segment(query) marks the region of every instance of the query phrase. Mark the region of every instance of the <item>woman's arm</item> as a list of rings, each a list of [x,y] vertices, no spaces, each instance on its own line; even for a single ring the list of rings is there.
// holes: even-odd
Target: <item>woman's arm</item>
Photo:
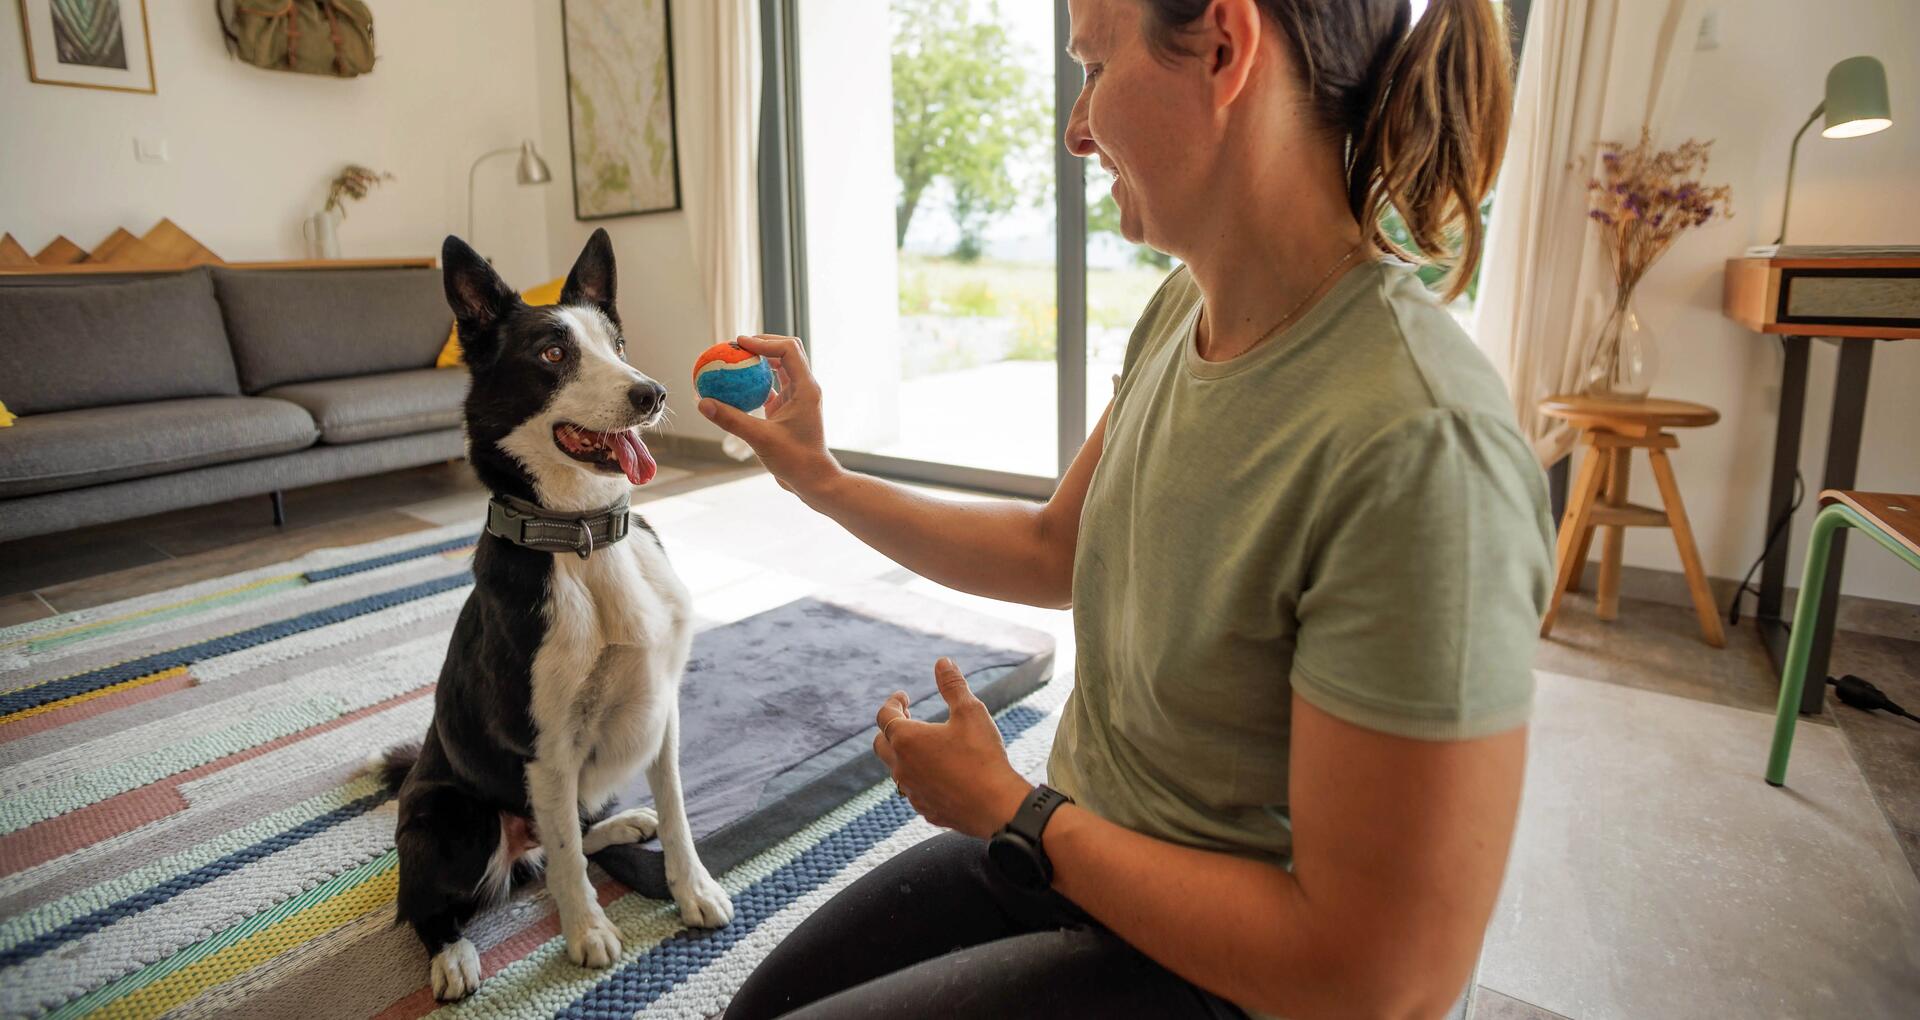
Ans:
[[[780,380],[780,393],[769,402],[765,421],[711,400],[701,400],[700,411],[722,428],[746,441],[782,485],[880,552],[914,572],[949,587],[992,598],[1058,609],[1070,605],[1072,566],[1082,503],[1104,442],[1104,414],[1050,499],[1043,504],[1014,500],[959,502],[926,496],[901,485],[845,470],[827,450],[821,416],[821,391],[797,339],[787,337],[739,337],[739,346],[772,362]]]
[[[1460,742],[1421,741],[1364,730],[1325,713],[1294,696],[1291,782],[1294,870],[1158,841],[1069,806],[1055,813],[1043,841],[1056,870],[1055,888],[1142,951],[1177,973],[1237,1003],[1285,1016],[1437,1017],[1453,1005],[1469,981],[1499,889],[1517,814],[1525,754],[1525,730]]]
[[[1116,825],[1072,804],[1055,811],[1042,840],[1055,869],[1054,887],[1142,952],[1190,981],[1243,1006],[1284,1016],[1430,1017],[1442,1015],[1466,988],[1497,896],[1517,815],[1525,752],[1525,730],[1458,742],[1432,742],[1381,734],[1341,721],[1294,695],[1290,777],[1294,870],[1170,843]],[[948,724],[899,719],[907,699],[898,694],[881,708],[875,748],[915,807],[927,820],[985,838],[1010,819],[1030,788],[1008,765],[989,714],[945,659],[936,677],[952,713]]]

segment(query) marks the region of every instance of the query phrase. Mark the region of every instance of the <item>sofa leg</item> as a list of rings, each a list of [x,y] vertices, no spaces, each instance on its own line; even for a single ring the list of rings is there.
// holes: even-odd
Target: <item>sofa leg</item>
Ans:
[[[272,506],[273,522],[276,527],[284,527],[286,520],[284,497],[282,490],[275,490],[270,493]]]

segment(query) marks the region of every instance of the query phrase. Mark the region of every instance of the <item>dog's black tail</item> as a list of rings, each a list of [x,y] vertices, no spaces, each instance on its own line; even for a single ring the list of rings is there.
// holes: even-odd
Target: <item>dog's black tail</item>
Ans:
[[[397,795],[407,776],[420,757],[422,745],[418,742],[408,742],[370,755],[367,764],[367,773],[378,776],[389,793]]]

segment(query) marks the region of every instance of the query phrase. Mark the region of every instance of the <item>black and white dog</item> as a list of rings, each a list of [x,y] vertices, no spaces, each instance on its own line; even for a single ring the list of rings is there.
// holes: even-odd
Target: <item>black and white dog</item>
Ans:
[[[733,905],[694,853],[678,770],[678,688],[691,643],[689,595],[644,520],[628,542],[625,501],[631,485],[649,481],[657,470],[638,434],[664,415],[665,388],[629,365],[615,303],[615,268],[609,236],[602,229],[589,238],[555,307],[527,307],[471,247],[451,236],[443,247],[444,282],[472,378],[465,409],[470,462],[498,504],[576,524],[586,536],[592,513],[619,519],[617,533],[555,552],[501,536],[491,518],[474,556],[475,586],[460,614],[438,682],[433,717],[422,744],[387,753],[385,777],[398,788],[399,920],[412,926],[430,954],[430,986],[442,1001],[463,998],[480,983],[479,956],[461,931],[477,911],[504,896],[515,876],[543,865],[572,963],[606,968],[621,954],[621,938],[598,904],[588,879],[586,856],[609,846],[661,837],[669,886],[685,923],[706,928],[728,924]],[[656,810],[634,809],[600,818],[611,799],[644,766]]]

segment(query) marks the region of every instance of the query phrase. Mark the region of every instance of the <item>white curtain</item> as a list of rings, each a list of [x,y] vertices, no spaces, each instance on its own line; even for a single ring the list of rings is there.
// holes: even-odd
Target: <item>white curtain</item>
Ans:
[[[714,31],[710,50],[698,64],[704,66],[709,94],[713,97],[704,179],[692,182],[696,200],[689,203],[694,225],[694,242],[718,340],[760,331],[759,237],[756,145],[759,131],[760,57],[757,0],[705,0],[714,6]]]
[[[716,341],[761,331],[757,167],[758,113],[761,81],[758,0],[702,0],[713,4],[714,28],[710,50],[700,60],[713,101],[704,177],[692,182],[689,206],[695,252],[709,305]],[[752,452],[730,435],[722,442],[729,454],[743,459]]]
[[[1684,86],[1705,0],[1558,0],[1533,5],[1526,32],[1508,147],[1495,195],[1475,317],[1474,336],[1506,379],[1523,431],[1533,442],[1543,464],[1551,464],[1571,449],[1573,431],[1537,413],[1540,399],[1577,388],[1599,322],[1611,300],[1612,280],[1587,214],[1586,185],[1598,142],[1636,142],[1644,124],[1659,144],[1669,144],[1661,132]]]

